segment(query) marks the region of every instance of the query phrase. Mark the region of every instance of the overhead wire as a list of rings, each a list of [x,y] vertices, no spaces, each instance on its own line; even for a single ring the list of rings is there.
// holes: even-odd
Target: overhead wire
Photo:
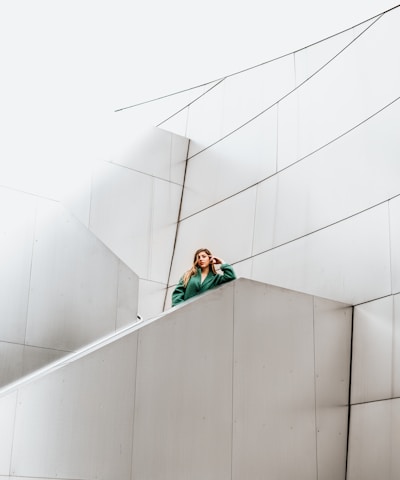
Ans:
[[[191,105],[193,104],[202,97],[208,94],[211,90],[215,88],[219,85],[224,81],[226,77],[224,77],[218,81],[210,88],[197,97],[180,109],[158,124],[155,126],[159,127],[175,116],[179,114],[179,113],[187,108]]]
[[[156,126],[160,126],[187,108],[222,83],[226,79],[240,74],[297,53],[332,38],[365,24],[371,22],[366,28],[344,47],[311,75],[277,101],[235,129],[195,154],[191,156],[187,155],[186,162],[239,130],[257,118],[287,97],[302,86],[321,71],[355,42],[378,21],[387,13],[399,7],[400,4],[396,6],[348,28],[314,43],[290,53],[275,58],[254,66],[238,71],[215,80],[158,98],[120,109],[118,111],[165,98],[202,87],[212,85],[211,87],[173,114]],[[320,147],[294,162],[271,175],[245,188],[238,192],[183,218],[179,215],[178,220],[178,224],[187,219],[211,207],[237,195],[265,181],[269,178],[291,167],[307,158],[348,134],[399,100],[400,96],[365,119]],[[313,232],[309,232],[306,236],[328,228],[324,226]],[[274,246],[273,248],[257,253],[256,257],[279,246]],[[293,239],[283,244],[292,243]],[[352,218],[354,214],[345,219]],[[168,286],[170,281],[170,274],[168,280]],[[369,210],[371,207],[364,210]],[[363,212],[356,212],[358,214]]]
[[[190,156],[188,159],[189,160],[195,157],[224,140],[249,124],[255,120],[288,97],[293,93],[298,90],[309,81],[318,74],[346,50],[354,43],[367,31],[378,21],[382,18],[384,14],[379,15],[381,16],[374,17],[374,21],[369,25],[343,48],[309,76],[295,87],[266,108],[237,127],[217,140]]]
[[[360,26],[395,9],[400,7],[400,4],[395,6],[347,28],[298,49],[285,54],[283,54],[258,64],[245,68],[215,79],[196,85],[157,97],[146,100],[114,110],[114,112],[118,112],[137,107],[150,103],[158,101],[210,85],[214,83],[223,81],[228,78],[238,75],[284,58],[291,55],[295,54],[333,38]],[[184,106],[180,111],[185,108]],[[200,95],[199,98],[204,95]]]
[[[219,204],[240,194],[252,188],[289,169],[320,151],[344,137],[375,117],[400,100],[400,95],[355,125],[344,132],[343,132],[334,138],[290,164],[278,170],[269,176],[265,177],[235,193],[224,198],[208,206],[180,219],[181,222]]]

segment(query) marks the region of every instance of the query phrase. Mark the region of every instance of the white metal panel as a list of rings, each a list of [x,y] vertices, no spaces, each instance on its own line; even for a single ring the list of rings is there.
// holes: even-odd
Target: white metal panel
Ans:
[[[276,245],[318,229],[354,214],[399,194],[400,164],[400,140],[395,127],[400,121],[400,103],[393,106],[337,142],[279,174],[276,181],[269,179],[259,186],[258,205],[262,216],[255,222],[255,252],[262,251],[269,247],[272,243]],[[392,223],[397,224],[396,206],[393,204],[394,211]],[[397,250],[399,242],[392,242],[392,249]]]
[[[248,122],[254,123],[252,119],[258,117],[259,122],[269,124],[267,120],[263,121],[262,116],[274,116],[275,107],[269,110],[278,100],[295,86],[293,58],[289,56],[276,61],[265,64],[255,69],[249,70],[239,75],[228,78],[200,100],[191,106],[189,112],[189,120],[188,137],[192,139],[190,146],[190,156],[197,153]],[[257,143],[262,143],[266,139],[261,137]],[[268,113],[262,114],[265,109]],[[237,131],[232,136],[237,136]]]
[[[174,242],[182,186],[142,174],[127,168],[109,164],[104,164],[101,172],[97,174],[94,183],[91,214],[91,230],[117,255],[140,277],[161,282],[167,282],[170,259]]]
[[[153,184],[152,209],[151,216],[151,228],[149,241],[148,260],[148,268],[149,274],[147,278],[158,282],[167,283],[171,262],[176,234],[177,224],[182,191],[182,187],[169,182],[154,179]]]
[[[55,361],[59,359],[69,353],[69,352],[47,348],[33,347],[25,345],[23,349],[23,375],[26,375]]]
[[[361,404],[351,407],[348,472],[347,476],[348,480],[375,480],[379,478],[387,480],[397,480],[400,476],[400,466],[398,452],[400,448],[400,399]]]
[[[199,248],[208,248],[217,256],[230,263],[247,258],[251,256],[256,191],[254,188],[245,191],[213,207],[188,218],[180,223],[170,279],[170,283],[177,283],[182,274],[192,266],[194,252]]]
[[[261,114],[264,110],[269,109],[281,98],[294,88],[295,84],[294,64],[292,56],[286,56],[275,61],[269,62],[226,79],[223,84],[224,98],[223,135],[231,132],[258,115],[264,116],[269,114],[269,112]]]
[[[253,258],[251,258],[240,262],[236,262],[233,266],[237,278],[243,277],[244,278],[251,278],[252,276],[253,260]]]
[[[131,334],[110,345],[19,388],[11,469],[11,475],[53,478],[130,478],[132,444],[134,393],[137,334]]]
[[[147,319],[155,316],[162,312],[165,298],[166,288],[166,284],[151,281],[143,279],[139,279],[139,295],[138,314],[145,319]]]
[[[397,97],[400,74],[400,63],[392,59],[397,58],[395,49],[399,40],[398,21],[399,12],[395,11],[381,19],[354,43],[311,79],[299,88],[297,92],[284,99],[279,106],[279,168],[283,168],[320,147],[359,123]],[[308,49],[295,55],[297,57],[313,55],[313,49]],[[321,49],[326,46],[330,51],[330,43],[323,42]]]
[[[24,343],[29,293],[29,285],[36,210],[37,201],[33,196],[3,188],[0,188],[0,307],[0,340],[19,343]]]
[[[368,101],[357,94],[360,90],[359,85],[362,80],[357,74],[357,70],[354,66],[357,62],[357,55],[353,50],[357,47],[353,46],[344,52],[301,87],[298,91],[298,159],[312,152],[346,131],[367,117],[366,111],[363,107],[363,101]],[[290,137],[285,140],[290,141]]]
[[[362,36],[317,75],[299,89],[300,113],[299,122],[300,132],[299,155],[304,156],[365,119],[399,96],[398,87],[400,80],[400,63],[398,59],[396,46],[400,40],[398,25],[400,14],[397,10],[390,15],[384,16],[377,22]]]
[[[317,479],[316,453],[313,311],[313,297],[302,294],[243,280],[235,291],[234,359],[233,454],[233,479],[254,478],[293,478],[308,480]]]
[[[67,352],[58,350],[54,350],[47,348],[32,347],[25,345],[0,342],[0,387],[15,381],[27,374],[39,368],[44,366],[66,354]]]
[[[137,321],[139,288],[139,280],[137,275],[129,268],[123,262],[119,261],[118,266],[118,291],[117,314],[116,328],[120,328],[125,325]]]
[[[392,397],[400,397],[400,294],[398,294],[393,297],[393,331],[394,329],[393,338],[393,384]]]
[[[189,112],[187,130],[187,137],[191,139],[189,150],[189,156],[198,152],[222,136],[222,131],[224,100],[223,87],[223,83],[213,89],[189,107]]]
[[[176,182],[182,184],[188,143],[188,139],[181,137],[162,129],[154,127],[152,128],[147,127],[140,130],[131,136],[131,145],[127,146],[123,155],[117,156],[113,160],[116,164],[123,165],[139,172],[148,174],[169,181]]]
[[[185,217],[226,198],[258,182],[276,172],[276,109],[274,108],[230,136],[195,157],[188,162],[185,184],[185,193],[181,217]]]
[[[316,389],[317,406],[320,411],[332,405],[339,406],[348,406],[349,397],[350,366],[351,356],[352,316],[353,312],[351,306],[320,298],[314,297],[314,323],[315,345]]]
[[[0,387],[5,385],[9,383],[22,376],[23,372],[23,364],[24,346],[20,344],[16,344],[4,342],[0,342]]]
[[[254,236],[252,253],[256,254],[266,250],[272,247],[276,244],[276,228],[278,221],[277,217],[278,207],[278,191],[280,176],[276,175],[257,185],[256,207],[254,227]]]
[[[39,203],[37,224],[31,276],[31,286],[26,338],[26,343],[32,345],[67,350],[75,349],[106,333],[115,330],[117,309],[118,259],[89,231],[70,215],[58,204],[44,200]]]
[[[278,122],[277,143],[278,147],[277,164],[277,169],[280,170],[295,162],[299,157],[299,125],[298,120],[299,116],[298,91],[295,91],[278,104]]]
[[[188,106],[185,109],[182,105],[182,110],[175,113],[171,113],[172,117],[165,121],[160,124],[160,128],[167,130],[181,136],[186,136],[189,110]]]
[[[160,128],[165,129],[178,135],[181,136],[187,137],[188,123],[189,114],[191,106],[197,103],[200,103],[204,101],[203,97],[208,95],[208,90],[212,91],[219,80],[214,81],[216,82],[202,86],[178,96],[176,96],[178,102],[175,109],[171,108],[169,113],[161,120],[159,124]],[[204,111],[200,104],[200,111],[204,112]]]
[[[390,225],[390,237],[391,259],[392,293],[400,292],[400,195],[396,198],[392,199],[389,203]]]
[[[171,135],[170,162],[170,171],[168,179],[172,182],[175,182],[182,185],[183,184],[186,165],[186,157],[187,159],[189,140],[178,135]]]
[[[389,296],[375,301],[356,306],[354,310],[354,324],[352,374],[352,386],[351,399],[352,403],[358,403],[390,398],[392,397],[393,361],[393,339],[394,335],[393,324],[393,297]]]
[[[5,396],[0,397],[0,423],[1,427],[0,442],[0,476],[7,476],[10,472],[11,458],[13,439],[15,416],[17,400],[17,392],[15,391]]]
[[[392,423],[393,427],[391,431],[392,437],[392,454],[390,458],[391,464],[391,472],[394,479],[400,478],[400,456],[396,453],[399,451],[400,443],[400,408],[398,399],[392,401],[394,406],[392,410]]]
[[[231,478],[232,367],[232,343],[233,285],[226,285],[204,295],[201,302],[190,302],[178,308],[168,316],[159,321],[142,328],[139,334],[133,455],[132,464],[132,478],[147,478],[167,480],[189,478],[195,480],[227,480]]]
[[[310,235],[269,251],[254,258],[253,269],[253,279],[339,301],[353,305],[374,298],[390,294],[390,262],[387,203]]]
[[[351,353],[352,308],[347,305],[320,298],[314,296],[315,380],[316,400],[317,448],[318,477],[327,480],[341,480],[345,478],[347,440],[348,408]]]
[[[317,424],[317,457],[318,479],[329,480],[344,480],[346,473],[347,440],[348,422],[348,413],[349,407],[334,405],[332,401],[331,406],[317,409],[317,414],[316,418]]]
[[[171,287],[167,288],[167,291],[165,303],[165,308],[164,310],[166,311],[172,308],[172,294],[175,288],[176,284],[175,284]]]
[[[24,480],[60,480],[56,478],[52,479],[48,477],[44,478],[45,477],[34,477],[36,478],[30,477],[24,477]],[[20,478],[19,477],[9,476],[7,478],[6,476],[4,480],[20,480]]]
[[[83,164],[77,170],[74,177],[70,181],[67,188],[60,194],[60,201],[66,208],[70,212],[88,228],[89,228],[90,214],[91,190],[94,164],[87,165]]]
[[[140,276],[147,277],[148,267],[148,254],[151,226],[152,196],[153,180],[150,176],[142,174],[126,168],[109,164],[103,164],[96,172],[93,181],[90,228],[106,245]]]

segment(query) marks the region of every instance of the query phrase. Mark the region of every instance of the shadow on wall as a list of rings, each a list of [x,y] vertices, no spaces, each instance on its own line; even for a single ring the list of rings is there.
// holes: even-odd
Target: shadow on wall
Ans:
[[[10,369],[11,362],[6,358],[0,369],[0,378],[9,379],[31,370],[29,362],[36,366],[45,364],[49,359],[73,351],[97,338],[122,326],[136,321],[138,296],[138,277],[89,231],[57,202],[3,188],[0,192],[2,203],[8,205],[7,212],[1,211],[2,236],[0,250],[3,258],[0,276],[0,313],[3,320],[0,327],[0,341],[2,345],[2,355],[12,354],[16,367]]]

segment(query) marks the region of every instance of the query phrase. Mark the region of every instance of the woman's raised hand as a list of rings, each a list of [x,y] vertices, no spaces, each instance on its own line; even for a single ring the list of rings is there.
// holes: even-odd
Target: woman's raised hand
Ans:
[[[212,256],[211,259],[211,263],[217,264],[221,264],[226,263],[221,258],[214,256]]]

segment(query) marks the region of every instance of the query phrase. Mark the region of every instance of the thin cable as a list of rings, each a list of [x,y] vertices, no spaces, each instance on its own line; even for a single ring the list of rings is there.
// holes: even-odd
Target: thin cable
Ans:
[[[365,208],[344,218],[342,218],[331,223],[323,226],[307,233],[291,239],[249,256],[236,261],[231,264],[234,265],[250,260],[277,249],[283,247],[307,237],[315,234],[346,221],[357,216],[373,209],[379,206],[389,202],[396,198],[400,198],[400,194],[396,194],[396,195],[381,201],[375,204]],[[386,298],[397,294],[390,294],[382,297],[364,302],[352,305],[354,307],[382,298]],[[171,287],[177,284],[172,284],[167,287]]]
[[[400,96],[399,96],[374,113],[345,132],[341,134],[317,149],[298,160],[292,164],[287,166],[271,175],[245,188],[240,191],[221,200],[207,207],[179,220],[179,223],[208,209],[240,194],[249,189],[254,187],[284,171],[292,167],[298,163],[311,156],[315,153],[325,148],[359,127],[377,115],[396,102],[400,100]],[[312,231],[289,240],[262,251],[233,263],[234,264],[249,260],[269,252],[278,248],[282,247],[331,227],[348,220],[390,201],[396,198],[400,197],[400,193],[355,213]],[[170,288],[175,284],[168,285]]]
[[[347,32],[364,24],[374,19],[400,7],[400,4],[395,6],[369,18],[352,26],[312,43],[291,52],[275,57],[274,58],[252,66],[201,84],[200,84],[181,90],[158,97],[143,101],[129,106],[118,108],[113,112],[119,112],[128,109],[137,107],[146,104],[157,101],[206,86],[207,86],[213,83],[222,81],[226,79],[254,69],[284,58],[290,55],[298,53],[306,49],[314,46]]]
[[[221,77],[220,79],[214,80],[198,85],[191,87],[175,92],[158,97],[135,104],[117,109],[113,112],[117,112],[136,107],[149,103],[157,101],[173,96],[206,86],[210,85],[211,84],[220,80],[222,80],[226,77]]]
[[[214,142],[208,145],[188,158],[189,160],[209,149],[235,133],[249,124],[278,104],[293,93],[301,88],[305,84],[325,68],[339,56],[348,48],[354,43],[378,21],[382,18],[383,14],[378,17],[359,34],[337,53],[332,57],[328,61],[315,71],[308,77],[302,82],[294,88],[285,94],[280,98],[272,104],[236,128],[220,138]]]
[[[399,96],[393,100],[366,118],[349,129],[342,133],[337,136],[328,142],[302,157],[289,165],[278,170],[272,174],[248,186],[237,192],[216,202],[181,219],[181,221],[185,220],[196,215],[200,213],[240,194],[264,182],[288,169],[289,169],[330,145],[334,143],[359,127],[373,118],[386,109],[400,100],[400,96]]]
[[[168,292],[169,283],[171,277],[172,267],[175,255],[178,236],[179,229],[181,222],[180,220],[183,203],[183,200],[185,188],[185,183],[187,171],[188,163],[187,157],[188,157],[190,146],[190,138],[188,141],[186,158],[184,172],[182,186],[180,201],[176,225],[175,232],[174,242],[172,251],[171,260],[169,267],[168,277],[165,292],[163,306],[163,311],[165,310]]]
[[[315,234],[346,221],[359,215],[367,212],[396,198],[400,197],[400,193],[391,197],[381,201],[375,204],[365,208],[344,218],[340,219],[322,227],[316,229],[305,234],[269,248],[265,250],[232,263],[232,265],[245,261],[249,260],[282,247],[290,244],[307,237]]]
[[[225,80],[226,77],[224,77],[218,81],[212,87],[207,90],[190,102],[176,112],[171,115],[156,126],[159,127],[166,122],[175,116],[179,114],[179,113],[187,108],[198,100],[202,97],[209,93],[210,91],[216,87]]]

